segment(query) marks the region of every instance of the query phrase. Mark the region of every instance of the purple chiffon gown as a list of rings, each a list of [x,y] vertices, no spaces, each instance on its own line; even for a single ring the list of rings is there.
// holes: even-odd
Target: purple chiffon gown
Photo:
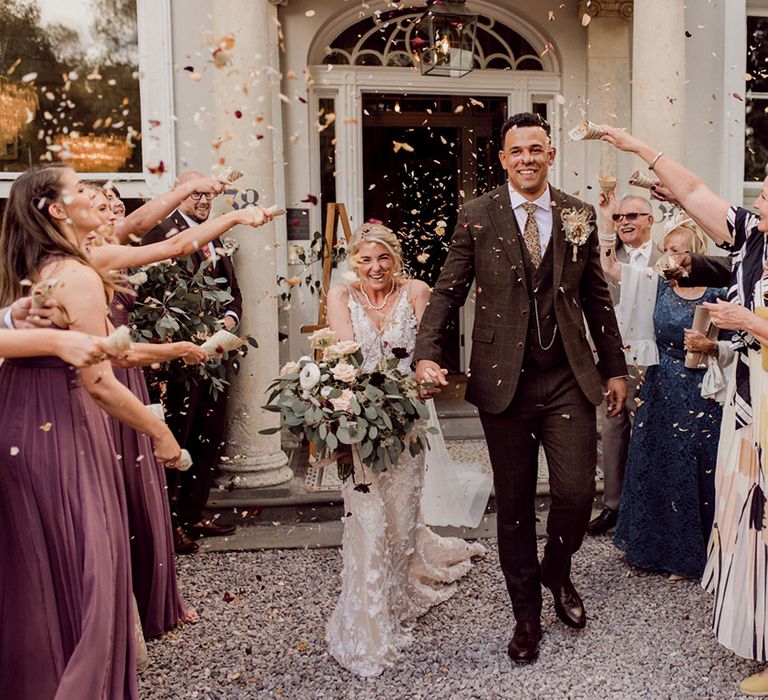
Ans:
[[[0,584],[0,697],[16,700],[64,700],[137,698],[130,564],[124,489],[106,416],[83,387],[78,373],[56,357],[5,361],[0,367]]]
[[[112,418],[112,427],[125,478],[133,576],[133,587],[145,637],[158,636],[173,628],[188,615],[188,610],[178,591],[176,578],[173,541],[169,505],[166,493],[165,468],[155,460],[151,438]],[[126,369],[114,367],[115,377],[146,405],[150,403],[143,370],[139,367]],[[132,295],[118,292],[114,297],[111,308],[111,319],[114,326],[126,325],[135,300]]]

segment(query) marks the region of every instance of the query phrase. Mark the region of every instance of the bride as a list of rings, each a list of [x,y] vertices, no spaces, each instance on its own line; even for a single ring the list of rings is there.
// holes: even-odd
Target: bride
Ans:
[[[408,624],[433,606],[446,600],[457,590],[453,583],[466,574],[472,566],[471,557],[485,555],[485,548],[478,543],[470,544],[458,538],[440,538],[424,525],[419,499],[424,481],[424,453],[412,458],[407,451],[395,467],[378,474],[356,464],[354,477],[343,484],[344,516],[342,591],[327,626],[326,637],[330,652],[342,666],[362,676],[376,676],[393,663],[399,650],[411,641]],[[328,295],[328,323],[341,340],[353,340],[360,344],[366,370],[372,370],[383,358],[399,357],[399,370],[410,373],[417,326],[429,299],[430,289],[424,282],[404,278],[400,244],[391,230],[379,224],[365,224],[356,230],[348,248],[348,260],[359,281],[333,286]],[[356,484],[368,484],[368,489],[356,489]]]

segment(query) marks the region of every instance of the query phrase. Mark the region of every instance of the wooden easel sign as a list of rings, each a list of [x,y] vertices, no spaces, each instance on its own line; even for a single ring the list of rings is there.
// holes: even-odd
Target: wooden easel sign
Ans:
[[[301,333],[312,333],[327,325],[327,294],[330,287],[332,270],[333,254],[338,241],[337,232],[339,223],[341,223],[346,243],[351,242],[352,232],[345,205],[341,203],[328,203],[325,228],[322,264],[322,286],[319,298],[318,320],[316,325],[305,325],[300,327]]]

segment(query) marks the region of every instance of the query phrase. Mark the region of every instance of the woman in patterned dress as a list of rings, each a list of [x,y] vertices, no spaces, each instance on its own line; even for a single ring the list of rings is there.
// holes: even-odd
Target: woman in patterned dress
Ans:
[[[645,160],[674,198],[704,229],[716,244],[730,252],[732,268],[728,300],[706,305],[716,326],[734,331],[733,344],[736,355],[736,369],[731,377],[723,418],[715,478],[716,496],[715,520],[708,548],[708,558],[702,582],[706,589],[714,594],[713,626],[719,642],[740,656],[764,662],[768,660],[768,524],[765,519],[768,466],[768,375],[763,361],[768,349],[761,350],[760,343],[768,345],[768,320],[755,313],[755,308],[768,306],[768,177],[764,183],[754,205],[757,215],[739,207],[734,207],[707,188],[703,181],[679,164],[620,129],[606,126],[604,140]],[[740,686],[742,693],[768,698],[768,668],[744,680]]]
[[[343,569],[341,594],[327,626],[326,638],[331,654],[343,667],[362,676],[376,676],[393,663],[399,651],[411,641],[408,625],[431,607],[448,599],[456,590],[454,583],[471,569],[471,557],[486,553],[479,543],[470,544],[458,538],[438,536],[424,525],[419,503],[424,479],[424,453],[412,458],[406,451],[395,467],[379,474],[355,466],[355,479],[346,479],[342,489],[345,513],[342,549]],[[380,360],[397,356],[400,370],[411,373],[416,330],[430,293],[428,285],[403,277],[400,244],[391,230],[378,224],[365,224],[355,232],[347,253],[359,281],[333,286],[328,295],[328,323],[341,340],[353,340],[360,344],[365,371],[374,369]],[[356,489],[355,484],[368,483],[367,492]]]

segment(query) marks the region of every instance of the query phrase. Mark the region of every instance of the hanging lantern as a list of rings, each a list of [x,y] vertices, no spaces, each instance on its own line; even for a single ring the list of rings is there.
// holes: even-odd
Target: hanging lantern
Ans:
[[[419,54],[422,75],[433,75],[445,77],[462,77],[473,70],[477,24],[478,19],[477,15],[467,13],[464,0],[427,0],[427,9],[418,21],[415,28],[423,46]]]

